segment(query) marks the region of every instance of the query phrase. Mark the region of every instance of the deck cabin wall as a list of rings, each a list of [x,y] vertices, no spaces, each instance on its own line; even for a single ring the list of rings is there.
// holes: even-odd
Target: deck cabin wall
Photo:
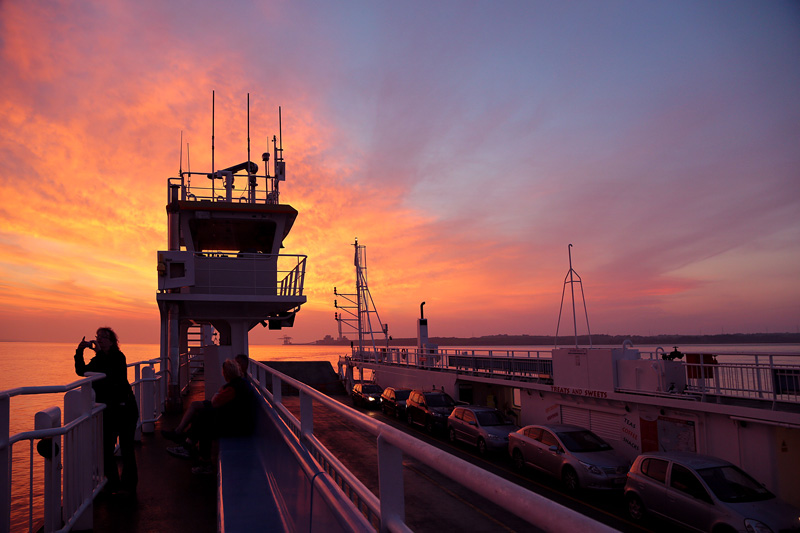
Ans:
[[[786,500],[800,507],[800,461],[800,430],[780,427],[774,427],[777,454],[775,464],[776,473],[779,473],[776,487],[779,494]]]

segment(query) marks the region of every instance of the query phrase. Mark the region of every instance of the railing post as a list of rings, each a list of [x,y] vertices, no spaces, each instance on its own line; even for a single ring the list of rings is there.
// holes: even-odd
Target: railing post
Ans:
[[[10,397],[4,394],[0,396],[0,522],[0,532],[7,533],[10,531],[10,503],[11,499],[10,456],[9,442],[10,420]]]
[[[273,399],[276,404],[282,404],[282,382],[279,376],[272,374],[272,389]]]
[[[389,522],[405,523],[405,512],[403,470],[403,454],[401,450],[386,441],[383,435],[379,435],[377,441],[378,449],[379,487],[381,514],[380,532],[384,533],[389,531]]]
[[[89,503],[72,527],[73,530],[91,530],[93,526],[93,476],[95,472],[93,465],[93,451],[98,450],[102,455],[102,447],[93,441],[93,421],[90,419],[73,429],[65,438],[63,456],[64,499],[65,520],[69,520],[88,498]],[[91,413],[93,401],[91,383],[81,385],[81,390],[68,391],[64,396],[64,422],[67,424],[85,414]],[[102,474],[102,457],[100,457],[98,473]],[[95,437],[102,439],[101,431]]]
[[[300,392],[300,400],[301,434],[302,435],[307,437],[313,435],[313,402],[312,397],[302,390]]]
[[[39,445],[45,444],[39,451],[44,457],[44,522],[43,529],[45,533],[49,533],[55,531],[61,527],[61,458],[60,454],[61,446],[61,435],[48,439],[42,439]],[[56,406],[37,412],[34,417],[34,429],[39,430],[57,428],[61,427],[61,410]],[[49,446],[46,444],[49,439]]]
[[[770,353],[769,358],[769,374],[772,379],[772,385],[773,395],[772,393],[773,407],[777,401],[777,388],[775,385],[775,377],[773,356]]]
[[[141,442],[142,438],[142,432],[143,430],[141,422],[144,418],[142,414],[142,397],[143,387],[142,389],[140,362],[137,362],[134,367],[134,386],[133,388],[135,400],[139,413],[139,421],[137,422],[134,437],[135,442]]]
[[[156,390],[154,378],[154,370],[151,366],[147,366],[142,369],[142,377],[143,381],[140,388],[141,394],[139,415],[142,422],[141,427],[141,432],[148,433],[154,433],[155,403],[155,394]],[[141,439],[141,435],[139,435],[139,440]]]

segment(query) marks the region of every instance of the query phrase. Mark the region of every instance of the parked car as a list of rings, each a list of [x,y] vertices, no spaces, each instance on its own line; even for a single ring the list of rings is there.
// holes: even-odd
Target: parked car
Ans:
[[[576,492],[579,488],[596,489],[623,489],[630,464],[629,460],[601,438],[587,429],[573,425],[559,424],[557,425],[533,425],[527,426],[509,435],[509,452],[516,467],[520,470],[530,466],[560,479],[567,490]]]
[[[432,434],[434,431],[446,429],[447,418],[455,407],[455,402],[449,395],[442,391],[437,391],[425,392],[418,390],[412,390],[406,403],[406,417],[409,424],[417,424],[423,426]]]
[[[398,418],[405,417],[406,411],[406,402],[412,390],[410,389],[387,387],[383,392],[380,399],[382,411],[388,415],[392,415]]]
[[[490,407],[474,406],[456,406],[447,421],[449,440],[454,443],[459,440],[477,447],[480,454],[484,455],[491,451],[504,450],[508,449],[509,434],[519,429],[498,410]]]
[[[360,405],[368,408],[377,407],[380,403],[380,399],[383,389],[379,386],[373,383],[358,383],[354,385],[352,393],[352,401],[354,406]]]
[[[717,533],[730,531],[767,532],[800,531],[800,510],[779,499],[762,485],[738,467],[727,461],[714,457],[687,452],[651,452],[638,455],[630,470],[625,488],[625,497],[629,515],[636,521],[640,521],[648,514],[669,519],[693,530]]]

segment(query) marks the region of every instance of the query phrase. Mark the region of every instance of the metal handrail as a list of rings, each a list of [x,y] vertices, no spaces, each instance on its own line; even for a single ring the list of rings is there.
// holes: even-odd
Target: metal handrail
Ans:
[[[33,530],[34,491],[33,474],[33,440],[51,438],[57,443],[64,439],[62,458],[44,469],[53,478],[52,485],[65,488],[62,501],[60,488],[55,492],[45,491],[45,531],[55,531],[61,523],[62,507],[65,521],[60,531],[71,530],[106,483],[102,470],[101,422],[98,417],[106,405],[93,403],[92,382],[105,378],[105,374],[88,372],[85,377],[64,385],[21,387],[0,391],[0,533],[10,532],[12,489],[12,450],[15,443],[29,441],[29,460],[28,529]],[[58,415],[57,426],[9,435],[10,427],[10,399],[16,396],[64,393],[64,426],[60,425],[60,409],[50,408]],[[161,373],[156,374],[154,366],[160,363],[159,358],[126,364],[134,368],[135,378],[132,385],[139,410],[137,425],[137,440],[143,431],[153,431],[153,423],[160,418],[164,400],[163,381]],[[91,423],[94,429],[81,429]],[[63,460],[63,471],[59,466]]]
[[[381,531],[410,531],[405,524],[405,509],[403,483],[403,454],[408,455],[447,476],[485,498],[546,531],[576,530],[591,532],[607,532],[613,529],[467,462],[388,425],[378,421],[350,408],[314,389],[261,363],[252,361],[251,374],[265,396],[299,432],[301,440],[327,457],[330,453],[313,434],[313,403],[317,402],[340,415],[349,423],[376,436],[378,451],[379,487],[380,499],[364,494],[364,501],[371,507],[380,506],[370,510],[381,520]],[[283,406],[281,388],[284,383],[300,391],[300,405],[301,417],[299,421]],[[353,474],[345,469],[336,473],[350,481],[360,494],[365,488]]]
[[[233,174],[234,180],[239,177],[239,183],[244,186],[235,187],[235,182],[232,188],[231,202],[240,203],[259,203],[271,205],[278,204],[279,194],[274,185],[275,176],[252,174]],[[180,177],[168,178],[168,196],[167,200],[169,203],[169,186],[178,185],[181,190],[181,201],[203,201],[218,202],[227,201],[226,189],[213,186],[203,186],[193,185],[189,183],[193,176],[204,180],[208,179],[209,173],[205,172],[190,172],[184,171]],[[249,178],[266,179],[265,187],[258,186],[255,190],[255,196],[252,202],[249,197]]]
[[[300,254],[263,254],[259,253],[170,251],[158,253],[168,256],[169,260],[180,258],[191,264],[194,271],[194,281],[185,285],[193,290],[202,293],[206,291],[213,294],[232,290],[258,296],[280,296],[301,297],[303,293],[307,256]],[[168,279],[161,277],[159,281],[159,291],[163,292],[170,288]],[[234,278],[219,276],[220,272],[237,274]],[[271,272],[264,267],[274,261],[275,268]],[[251,280],[245,284],[244,279]],[[253,278],[244,278],[245,275]]]
[[[106,407],[101,404],[95,406],[92,401],[92,383],[106,376],[99,373],[87,373],[86,377],[65,385],[22,387],[0,391],[0,532],[10,532],[11,519],[10,515],[12,495],[12,450],[15,443],[25,440],[29,441],[29,460],[28,529],[33,530],[33,440],[44,437],[57,438],[57,442],[61,442],[61,436],[79,436],[66,438],[71,444],[64,449],[62,456],[66,457],[64,471],[56,467],[62,461],[46,461],[51,467],[45,469],[52,482],[45,481],[45,488],[49,485],[52,489],[44,494],[45,514],[45,531],[52,531],[60,524],[62,504],[60,497],[61,478],[65,471],[70,471],[76,462],[87,461],[92,471],[101,461],[101,456],[96,453],[87,457],[75,455],[74,450],[98,450],[91,443],[92,436],[100,432],[82,431],[82,426],[99,424],[99,413]],[[10,399],[15,396],[53,393],[65,393],[64,418],[71,417],[67,425],[61,426],[61,411],[55,408],[50,414],[58,416],[52,423],[56,426],[9,435],[10,409]],[[68,527],[72,527],[75,516],[73,512],[81,513],[86,499],[91,500],[104,484],[105,480],[88,476],[79,476],[77,482],[64,483],[64,509]]]
[[[717,362],[709,363],[701,356],[697,362],[676,361],[683,365],[687,385],[686,394],[694,398],[697,394],[703,399],[708,395],[738,398],[762,399],[774,403],[800,403],[800,363],[794,363],[794,359],[800,361],[800,354],[794,353],[767,354],[714,352]],[[473,374],[490,376],[500,374],[506,377],[511,376],[525,381],[547,383],[553,379],[551,352],[530,350],[488,350],[392,348],[388,350],[359,350],[354,347],[350,359],[354,362],[408,366],[423,369],[435,368],[447,372],[469,372]],[[639,352],[643,359],[655,360],[661,359],[659,351],[651,352]],[[752,362],[718,360],[725,358],[750,358]],[[673,393],[673,398],[682,396]]]

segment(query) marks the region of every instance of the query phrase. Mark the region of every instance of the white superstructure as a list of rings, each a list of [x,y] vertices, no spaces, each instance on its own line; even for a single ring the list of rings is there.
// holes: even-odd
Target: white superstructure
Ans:
[[[189,341],[192,328],[212,325],[219,336],[217,345],[206,338],[200,342],[206,362],[206,389],[212,394],[222,383],[220,373],[207,370],[219,368],[222,360],[241,353],[248,354],[248,332],[259,324],[274,329],[293,326],[295,315],[306,300],[303,290],[306,256],[281,254],[280,251],[298,213],[293,207],[279,202],[279,182],[286,180],[282,146],[273,136],[273,175],[269,171],[269,153],[263,153],[264,174],[258,174],[258,165],[250,161],[207,173],[182,171],[179,177],[168,179],[168,249],[158,252],[158,287],[157,300],[161,317],[161,355],[170,376],[169,399],[177,401],[181,387],[181,374],[185,377],[190,351]]]

